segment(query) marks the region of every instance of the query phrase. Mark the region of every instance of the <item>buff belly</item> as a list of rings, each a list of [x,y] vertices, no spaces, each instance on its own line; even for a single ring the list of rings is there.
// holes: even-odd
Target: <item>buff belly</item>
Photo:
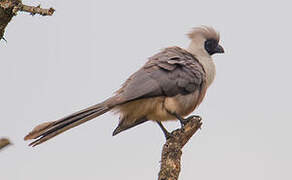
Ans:
[[[120,115],[120,121],[127,121],[124,123],[130,124],[135,121],[145,117],[149,120],[158,121],[177,120],[178,119],[168,112],[176,113],[181,116],[184,117],[192,113],[202,100],[199,91],[194,91],[196,92],[186,95],[177,95],[173,97],[164,97],[146,98],[133,101],[115,107],[115,109]]]

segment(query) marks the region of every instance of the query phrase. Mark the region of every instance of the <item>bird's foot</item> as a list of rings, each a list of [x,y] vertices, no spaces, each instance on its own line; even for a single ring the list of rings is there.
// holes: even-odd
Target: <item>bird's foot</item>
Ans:
[[[186,118],[181,118],[183,117],[178,118],[181,124],[182,129],[191,119],[196,118],[201,120],[202,118],[200,116],[196,115],[192,115]]]
[[[163,126],[161,122],[157,122],[157,123],[163,132],[166,139],[167,140],[173,137],[173,134],[167,131],[165,127]]]
[[[168,132],[164,133],[166,140],[167,140],[174,137],[175,136],[171,133],[167,131]]]

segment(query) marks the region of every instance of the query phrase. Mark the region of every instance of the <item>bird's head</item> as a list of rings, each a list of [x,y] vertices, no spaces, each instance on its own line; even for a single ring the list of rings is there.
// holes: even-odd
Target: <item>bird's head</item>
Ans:
[[[219,33],[215,31],[212,27],[202,26],[200,27],[193,28],[191,32],[187,34],[188,36],[191,40],[192,41],[189,48],[190,51],[195,54],[202,53],[206,54],[210,56],[217,53],[224,53],[224,51],[223,47],[219,44],[220,38],[220,37]]]

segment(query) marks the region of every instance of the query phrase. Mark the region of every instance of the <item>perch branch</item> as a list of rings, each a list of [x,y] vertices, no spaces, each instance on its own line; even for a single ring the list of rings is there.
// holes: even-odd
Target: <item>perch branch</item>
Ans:
[[[33,6],[24,5],[21,3],[19,4],[17,5],[19,6],[15,6],[13,10],[13,13],[17,13],[15,12],[20,11],[28,12],[32,15],[38,14],[44,16],[49,16],[53,15],[53,14],[55,10],[53,8],[45,9],[41,8],[40,5],[35,7]]]
[[[39,6],[33,7],[35,6],[30,6],[22,4],[21,0],[0,0],[0,40],[3,39],[5,40],[3,36],[4,36],[5,29],[10,21],[17,13],[19,11],[29,12],[32,15],[38,14],[44,16],[50,15],[49,16],[53,15],[54,11],[56,11],[52,8],[46,9],[44,9]]]
[[[181,169],[181,165],[180,163],[181,161],[182,149],[184,146],[195,133],[201,126],[202,125],[201,118],[199,117],[195,117],[189,121],[183,128],[179,129],[176,130],[171,133],[172,137],[167,140],[163,147],[161,158],[161,168],[159,174],[158,180],[177,180]]]
[[[5,147],[11,144],[9,140],[10,139],[5,138],[1,138],[0,141],[0,150]]]

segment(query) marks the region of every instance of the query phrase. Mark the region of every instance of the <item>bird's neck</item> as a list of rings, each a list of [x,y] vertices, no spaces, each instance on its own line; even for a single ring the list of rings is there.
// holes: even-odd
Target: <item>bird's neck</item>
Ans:
[[[215,65],[210,55],[205,51],[204,47],[199,47],[198,44],[203,44],[201,43],[192,41],[187,49],[187,51],[191,53],[201,64],[203,67],[206,73],[206,83],[208,88],[212,83],[214,79],[216,74],[216,70]]]

